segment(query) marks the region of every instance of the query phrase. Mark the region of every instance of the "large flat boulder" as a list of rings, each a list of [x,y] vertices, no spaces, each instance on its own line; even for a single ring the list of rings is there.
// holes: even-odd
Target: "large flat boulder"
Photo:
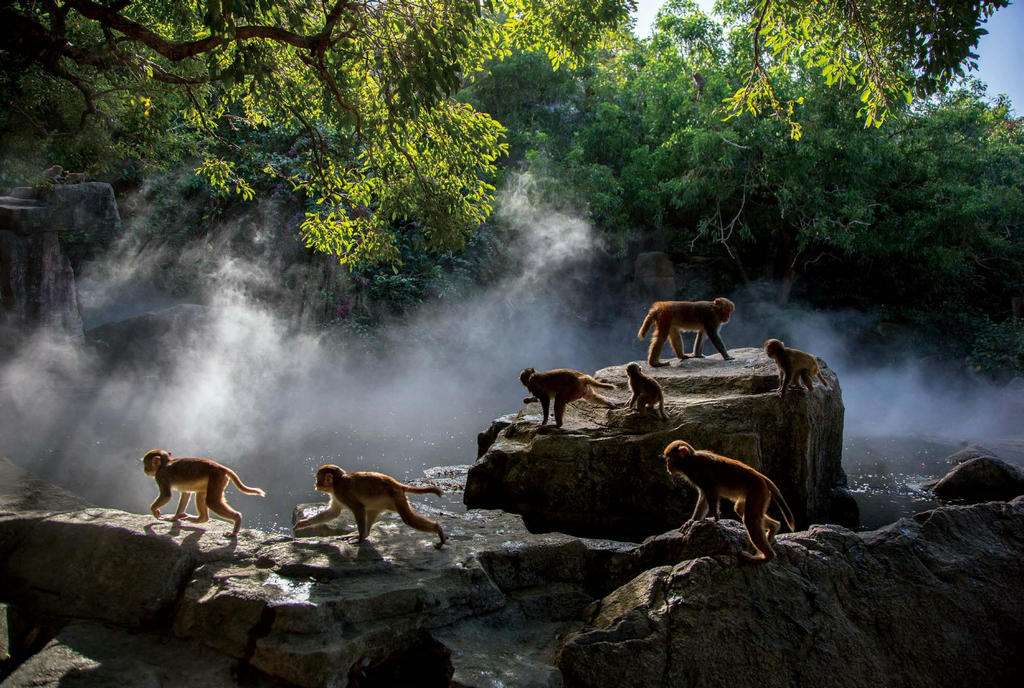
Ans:
[[[724,361],[717,355],[652,370],[642,367],[661,383],[668,421],[622,408],[608,410],[585,401],[569,404],[563,429],[540,428],[539,404],[527,405],[513,417],[503,417],[480,436],[482,456],[469,472],[464,498],[468,508],[500,509],[522,515],[526,527],[533,532],[559,531],[583,536],[639,539],[679,526],[692,514],[696,492],[672,480],[665,470],[661,452],[671,440],[684,439],[699,448],[710,449],[741,460],[769,476],[780,488],[800,527],[825,522],[856,525],[857,507],[848,492],[841,462],[844,408],[837,375],[823,363],[823,372],[830,386],[817,385],[811,393],[796,391],[781,401],[774,392],[779,384],[775,367],[759,348],[732,349],[733,360]],[[596,371],[596,376],[616,384],[617,390],[601,392],[623,403],[629,396],[624,364]]]
[[[1013,501],[936,509],[871,532],[858,534],[836,526],[817,526],[804,533],[778,538],[778,559],[767,565],[738,566],[735,552],[745,538],[736,522],[698,522],[679,535],[684,540],[705,539],[705,556],[692,551],[681,563],[650,569],[596,603],[584,628],[566,637],[557,660],[567,688],[606,686],[660,688],[718,685],[745,688],[897,686],[911,688],[1017,684],[1024,666],[1024,594],[1024,497]]]

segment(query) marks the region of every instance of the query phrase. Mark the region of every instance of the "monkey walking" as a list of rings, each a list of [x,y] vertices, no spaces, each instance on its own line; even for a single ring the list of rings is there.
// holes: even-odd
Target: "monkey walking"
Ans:
[[[358,527],[358,542],[362,542],[368,537],[371,527],[383,511],[396,511],[406,524],[420,531],[437,533],[439,541],[435,546],[439,549],[444,545],[447,539],[441,525],[415,512],[407,500],[406,493],[431,494],[441,495],[441,489],[435,486],[419,487],[404,484],[385,474],[374,472],[347,472],[335,465],[328,464],[318,467],[315,479],[315,490],[330,494],[330,502],[327,508],[314,516],[298,521],[294,526],[295,530],[329,522],[339,516],[345,507],[352,512]]]
[[[585,398],[610,408],[614,407],[616,403],[594,392],[593,387],[615,389],[614,385],[594,378],[589,375],[570,369],[555,369],[539,373],[534,368],[525,368],[520,375],[520,381],[533,396],[524,398],[523,403],[541,402],[543,410],[542,426],[546,426],[549,418],[550,400],[554,398],[554,410],[555,426],[560,429],[563,423],[564,409],[568,403]]]
[[[770,561],[775,555],[772,544],[781,523],[766,514],[773,496],[777,501],[789,531],[795,531],[792,513],[776,485],[763,474],[739,461],[704,450],[696,450],[685,441],[678,440],[670,443],[663,452],[668,474],[682,477],[699,491],[698,502],[688,523],[705,517],[710,509],[713,518],[717,521],[720,511],[720,498],[731,500],[747,531],[750,542],[758,552],[756,556],[741,551],[741,556],[748,561]]]
[[[808,392],[813,391],[813,377],[822,382],[827,389],[829,384],[822,373],[816,357],[806,352],[785,346],[783,342],[777,339],[768,339],[763,346],[767,355],[774,360],[779,370],[779,378],[780,386],[778,392],[779,398],[784,398],[788,388],[795,382],[798,387],[801,381]]]
[[[659,383],[653,378],[643,373],[638,363],[632,362],[625,367],[632,396],[627,404],[628,408],[634,408],[640,411],[653,410],[655,404],[658,404],[658,414],[661,419],[667,419],[664,409],[664,395]]]
[[[652,367],[668,366],[667,362],[660,362],[660,356],[665,340],[669,340],[676,355],[681,361],[687,358],[703,358],[704,336],[710,339],[725,361],[731,359],[719,334],[720,327],[728,322],[735,309],[734,302],[720,296],[712,301],[656,301],[650,308],[638,332],[638,338],[642,340],[646,337],[649,329],[653,326],[654,331],[648,352],[648,364]],[[696,336],[691,354],[687,355],[683,348],[680,331],[695,331]]]
[[[223,493],[230,480],[242,493],[264,497],[265,491],[245,485],[234,471],[208,458],[186,457],[171,459],[171,452],[160,449],[153,449],[146,453],[142,460],[145,473],[156,480],[160,493],[149,509],[155,518],[163,520],[184,520],[203,524],[209,520],[208,509],[220,516],[233,522],[233,529],[228,537],[236,537],[242,523],[242,515],[228,504]],[[180,498],[174,517],[162,517],[159,509],[170,501],[172,489],[180,492]],[[187,515],[186,510],[194,492],[199,516]]]

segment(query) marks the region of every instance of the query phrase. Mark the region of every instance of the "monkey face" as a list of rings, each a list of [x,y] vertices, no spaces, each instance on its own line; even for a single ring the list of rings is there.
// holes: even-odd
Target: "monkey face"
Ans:
[[[632,376],[637,374],[640,370],[639,364],[633,362],[626,366],[626,373]]]
[[[145,474],[151,477],[155,475],[162,464],[169,460],[170,452],[154,449],[145,454],[142,461]]]
[[[329,464],[320,467],[316,473],[315,484],[316,491],[332,493],[336,477],[344,475],[344,471],[335,465]]]
[[[670,474],[679,473],[684,473],[689,459],[694,455],[694,450],[691,445],[681,440],[677,440],[669,444],[665,449],[663,453],[667,470]]]
[[[734,303],[728,299],[722,297],[718,297],[713,301],[715,310],[719,317],[721,323],[725,323],[729,321],[735,309]]]
[[[771,357],[777,357],[781,352],[784,347],[784,343],[777,339],[768,339],[764,345],[764,349],[767,355]]]
[[[536,373],[535,369],[531,368],[527,368],[522,370],[520,376],[520,380],[522,384],[526,385],[530,379]]]

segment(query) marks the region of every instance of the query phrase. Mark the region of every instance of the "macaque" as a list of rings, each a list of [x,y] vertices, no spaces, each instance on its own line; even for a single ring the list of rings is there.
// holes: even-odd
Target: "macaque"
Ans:
[[[813,390],[813,378],[820,380],[826,387],[830,387],[822,373],[816,358],[811,354],[792,348],[786,347],[783,342],[777,339],[768,339],[763,346],[767,355],[775,361],[779,370],[779,376],[780,386],[778,392],[779,398],[784,398],[787,390],[793,382],[799,385],[801,381],[808,392]]]
[[[638,363],[632,362],[625,366],[629,385],[632,395],[627,406],[642,411],[653,408],[656,403],[658,407],[658,415],[663,419],[667,419],[664,409],[664,395],[659,383],[653,378],[643,373]]]
[[[161,492],[149,508],[156,519],[175,521],[182,520],[203,524],[209,520],[208,509],[234,523],[229,539],[236,537],[243,517],[227,503],[223,493],[230,480],[242,493],[264,497],[265,493],[262,489],[250,487],[243,483],[234,471],[208,458],[185,457],[172,459],[169,451],[154,449],[146,453],[142,460],[145,473],[154,478]],[[172,488],[180,492],[180,498],[174,517],[162,517],[159,509],[170,501]],[[198,516],[187,515],[186,510],[193,492],[196,496]]]
[[[702,95],[706,84],[706,80],[704,76],[698,72],[695,72],[691,75],[695,90],[695,99],[699,99]]]
[[[418,487],[404,484],[389,476],[378,472],[359,471],[350,473],[333,464],[324,464],[317,469],[315,480],[315,490],[330,494],[330,502],[327,508],[314,516],[298,521],[294,526],[295,530],[326,523],[338,517],[345,507],[352,512],[358,527],[358,542],[362,542],[368,537],[371,527],[383,511],[396,511],[406,524],[420,531],[436,533],[440,541],[434,546],[439,549],[446,543],[446,537],[441,525],[416,513],[407,500],[406,493],[442,495],[441,490],[437,486]]]
[[[543,418],[542,427],[548,424],[550,400],[554,398],[554,409],[555,427],[562,428],[564,409],[569,402],[585,398],[610,408],[615,406],[614,402],[596,393],[592,387],[614,389],[614,385],[594,378],[589,375],[570,369],[555,369],[539,373],[532,368],[525,368],[520,375],[520,382],[534,395],[523,399],[523,403],[540,402],[543,409]]]
[[[78,173],[67,173],[64,178],[64,184],[75,184],[84,183],[86,180],[86,172],[80,172]]]
[[[710,509],[713,518],[717,521],[720,511],[720,498],[730,499],[747,530],[749,539],[758,552],[756,556],[741,551],[741,556],[748,561],[768,561],[776,556],[771,545],[781,523],[766,514],[773,495],[791,532],[795,530],[792,513],[776,485],[763,474],[739,461],[704,450],[697,451],[685,441],[678,440],[670,443],[663,453],[669,475],[682,477],[699,490],[699,498],[692,516],[687,523],[704,518]]]
[[[644,339],[653,324],[654,332],[648,352],[648,364],[652,367],[668,366],[667,362],[660,362],[660,353],[667,338],[670,342],[673,349],[680,360],[688,358],[703,358],[704,335],[708,337],[725,360],[731,359],[719,335],[719,330],[722,325],[728,322],[735,309],[734,303],[728,299],[720,297],[710,301],[658,301],[651,306],[638,333],[638,339]],[[680,330],[697,332],[692,353],[685,355],[680,334]]]

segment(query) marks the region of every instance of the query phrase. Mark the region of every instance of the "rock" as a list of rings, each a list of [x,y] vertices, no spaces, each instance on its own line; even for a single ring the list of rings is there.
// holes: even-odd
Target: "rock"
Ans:
[[[131,633],[121,629],[89,622],[76,622],[68,625],[38,653],[29,659],[0,684],[1,688],[54,688],[70,686],[77,688],[203,688],[238,685],[237,662],[196,644],[150,633]],[[246,685],[265,687],[280,685],[261,677],[247,677]]]
[[[208,310],[203,306],[192,304],[179,304],[141,315],[101,325],[86,331],[86,342],[97,351],[108,366],[138,366],[154,367],[169,366],[184,352],[192,350],[193,337],[201,336],[211,322]]]
[[[1024,493],[1024,472],[1019,468],[999,459],[984,455],[975,455],[958,462],[942,479],[926,484],[934,494],[943,499],[958,499],[973,502],[996,500],[1007,500]],[[977,450],[962,450],[948,459],[952,463],[957,455],[977,453]]]
[[[58,185],[51,191],[39,191],[26,187],[15,188],[9,195],[0,197],[0,331],[6,339],[13,340],[14,336],[41,327],[76,337],[82,337],[82,322],[72,267],[61,242],[86,236],[93,240],[108,240],[120,232],[121,222],[112,187],[106,183],[90,182],[71,185]]]
[[[665,300],[675,297],[676,289],[674,266],[667,254],[660,252],[647,252],[638,254],[634,263],[634,279],[638,295],[651,300]]]
[[[806,686],[861,687],[866,685],[920,687],[972,685],[982,675],[987,685],[1014,685],[1024,667],[1020,644],[1024,602],[1019,586],[1024,574],[1024,497],[1011,502],[935,509],[869,533],[855,533],[836,526],[817,526],[802,534],[781,536],[777,543],[778,559],[766,565],[740,566],[728,551],[646,571],[596,604],[585,627],[565,638],[557,660],[567,687],[610,686],[646,688],[725,685],[735,688]],[[701,522],[680,537],[694,537],[709,527],[726,531],[725,540],[742,541],[740,524]]]
[[[854,526],[857,519],[856,505],[845,490],[846,480],[841,461],[844,408],[837,376],[826,366],[822,367],[831,387],[816,386],[811,393],[800,392],[783,402],[773,392],[778,383],[774,364],[757,348],[731,350],[734,360],[723,362],[718,355],[649,371],[663,385],[668,422],[620,408],[607,410],[582,401],[569,405],[563,429],[539,428],[539,405],[526,406],[515,418],[501,418],[480,440],[485,453],[469,471],[464,498],[467,508],[500,509],[522,515],[526,527],[533,532],[559,531],[577,535],[637,540],[677,527],[691,515],[695,502],[695,491],[674,482],[665,471],[661,451],[672,440],[685,439],[696,445],[742,460],[769,476],[779,486],[801,527],[813,522],[832,521]],[[624,365],[598,370],[596,376],[616,384],[618,390],[604,393],[622,403],[629,399]],[[486,448],[482,444],[491,436],[496,439]]]
[[[39,511],[48,512],[80,510],[91,506],[88,502],[48,482],[36,478],[4,457],[0,457],[0,496],[0,516],[30,511]]]

